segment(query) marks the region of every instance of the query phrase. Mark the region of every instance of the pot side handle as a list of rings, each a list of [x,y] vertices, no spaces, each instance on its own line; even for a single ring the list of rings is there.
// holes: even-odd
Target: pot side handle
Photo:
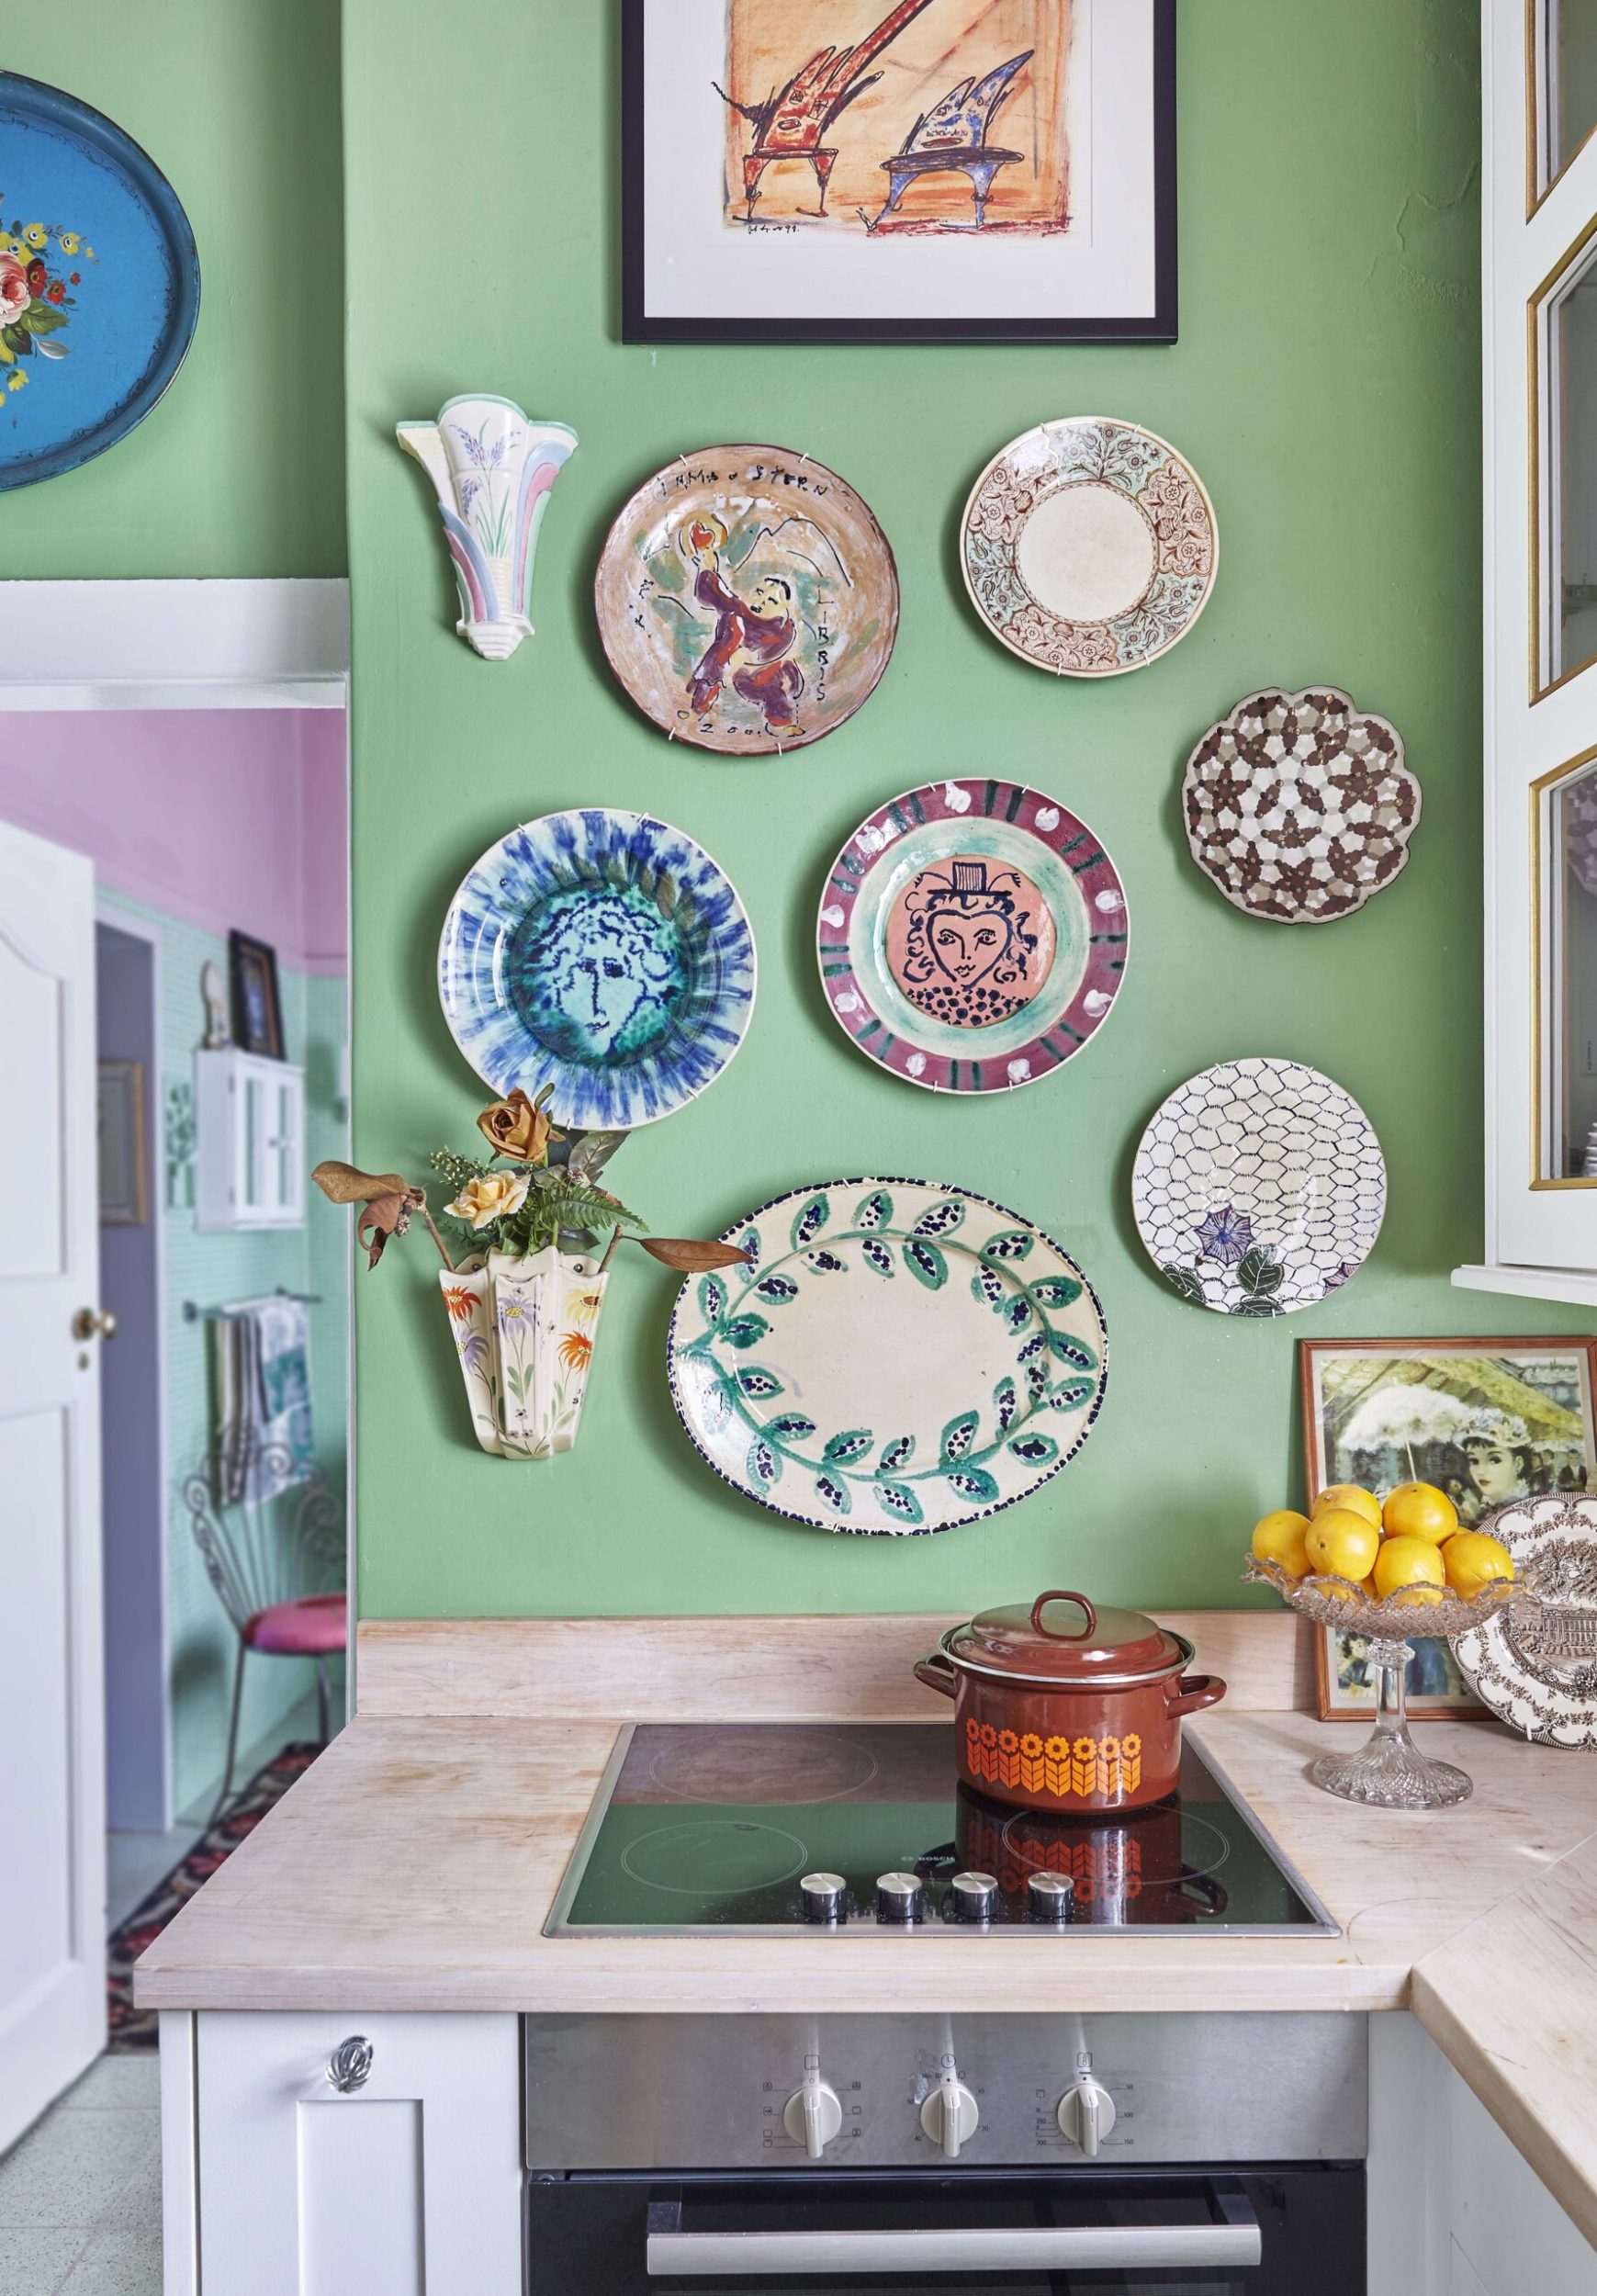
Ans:
[[[1177,1694],[1167,1698],[1167,1713],[1173,1716],[1179,1716],[1203,1710],[1220,1702],[1226,1694],[1227,1686],[1223,1679],[1205,1674],[1197,1675],[1187,1674],[1180,1677],[1175,1686]]]
[[[928,1687],[951,1699],[957,1696],[957,1671],[951,1661],[944,1652],[937,1651],[917,1661],[914,1669],[915,1676]]]

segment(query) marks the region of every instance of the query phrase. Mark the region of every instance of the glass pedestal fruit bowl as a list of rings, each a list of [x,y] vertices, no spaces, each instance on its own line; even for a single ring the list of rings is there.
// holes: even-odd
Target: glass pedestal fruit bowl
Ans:
[[[1395,1590],[1384,1599],[1371,1600],[1361,1587],[1330,1573],[1294,1578],[1278,1565],[1250,1557],[1243,1576],[1248,1582],[1270,1585],[1293,1608],[1323,1626],[1366,1638],[1366,1661],[1379,1671],[1376,1727],[1369,1739],[1354,1754],[1324,1756],[1311,1766],[1310,1778],[1323,1790],[1353,1801],[1387,1808],[1436,1809],[1462,1802],[1473,1793],[1473,1783],[1460,1768],[1421,1754],[1410,1733],[1406,1710],[1406,1668],[1414,1654],[1408,1637],[1451,1639],[1480,1625],[1514,1594],[1514,1581],[1497,1579],[1470,1598],[1426,1583]]]

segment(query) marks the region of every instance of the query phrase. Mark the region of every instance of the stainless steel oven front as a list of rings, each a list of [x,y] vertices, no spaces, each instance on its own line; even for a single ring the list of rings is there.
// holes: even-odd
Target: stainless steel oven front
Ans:
[[[887,2290],[1118,2291],[1128,2296],[1363,2296],[1367,2023],[1361,2015],[1235,2014],[774,2017],[529,2016],[525,2023],[528,2296],[635,2296],[653,2287],[781,2296]]]

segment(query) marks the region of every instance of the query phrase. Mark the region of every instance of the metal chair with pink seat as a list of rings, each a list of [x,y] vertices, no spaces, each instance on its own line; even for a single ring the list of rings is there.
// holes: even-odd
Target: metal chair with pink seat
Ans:
[[[282,1446],[257,1446],[242,1450],[237,1439],[228,1439],[186,1480],[183,1494],[208,1577],[239,1638],[223,1783],[209,1820],[213,1825],[231,1798],[242,1711],[245,1665],[249,1653],[310,1659],[316,1666],[321,1742],[326,1745],[331,1726],[328,1658],[347,1647],[345,1506],[315,1474],[293,1482],[293,1460]],[[222,1498],[225,1491],[271,1494]]]

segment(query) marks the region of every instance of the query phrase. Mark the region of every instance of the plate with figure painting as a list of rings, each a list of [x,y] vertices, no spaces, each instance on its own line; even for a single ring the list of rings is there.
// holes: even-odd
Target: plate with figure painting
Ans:
[[[725,1240],[745,1252],[743,1263],[684,1283],[670,1322],[668,1362],[672,1400],[690,1438],[712,1469],[744,1495],[794,1521],[856,1536],[928,1534],[966,1524],[1016,1503],[1058,1473],[1086,1440],[1101,1406],[1107,1374],[1107,1334],[1100,1304],[1082,1268],[1032,1221],[962,1187],[912,1179],[848,1178],[810,1185],[782,1196],[733,1225]]]
[[[818,913],[817,954],[828,1004],[843,1030],[877,1064],[926,1089],[963,1093],[1007,1091],[1049,1075],[1074,1056],[1103,1025],[1119,991],[1129,946],[1129,912],[1119,872],[1090,828],[1056,799],[1008,782],[968,778],[925,785],[879,808],[850,838],[828,873]]]
[[[639,487],[613,522],[596,572],[595,602],[601,638],[613,670],[638,707],[672,737],[724,755],[764,755],[805,747],[836,729],[870,698],[892,655],[899,620],[899,585],[892,551],[872,512],[845,479],[806,456],[766,445],[728,444],[679,457]]]
[[[1074,417],[1039,425],[1003,449],[976,481],[962,521],[961,557],[968,594],[985,622],[1012,653],[1056,674],[1095,678],[1124,674],[1151,663],[1189,632],[1211,594],[1220,559],[1218,525],[1212,504],[1197,473],[1170,444],[1135,424],[1099,417]]]
[[[669,1115],[711,1085],[738,1050],[751,1017],[756,987],[756,948],[744,906],[724,872],[695,840],[651,816],[613,810],[579,809],[534,819],[489,849],[464,880],[446,915],[437,959],[441,1003],[456,1044],[476,1072],[501,1097],[519,1086],[534,1099],[548,1086],[552,1120],[569,1130],[630,1130]]]

